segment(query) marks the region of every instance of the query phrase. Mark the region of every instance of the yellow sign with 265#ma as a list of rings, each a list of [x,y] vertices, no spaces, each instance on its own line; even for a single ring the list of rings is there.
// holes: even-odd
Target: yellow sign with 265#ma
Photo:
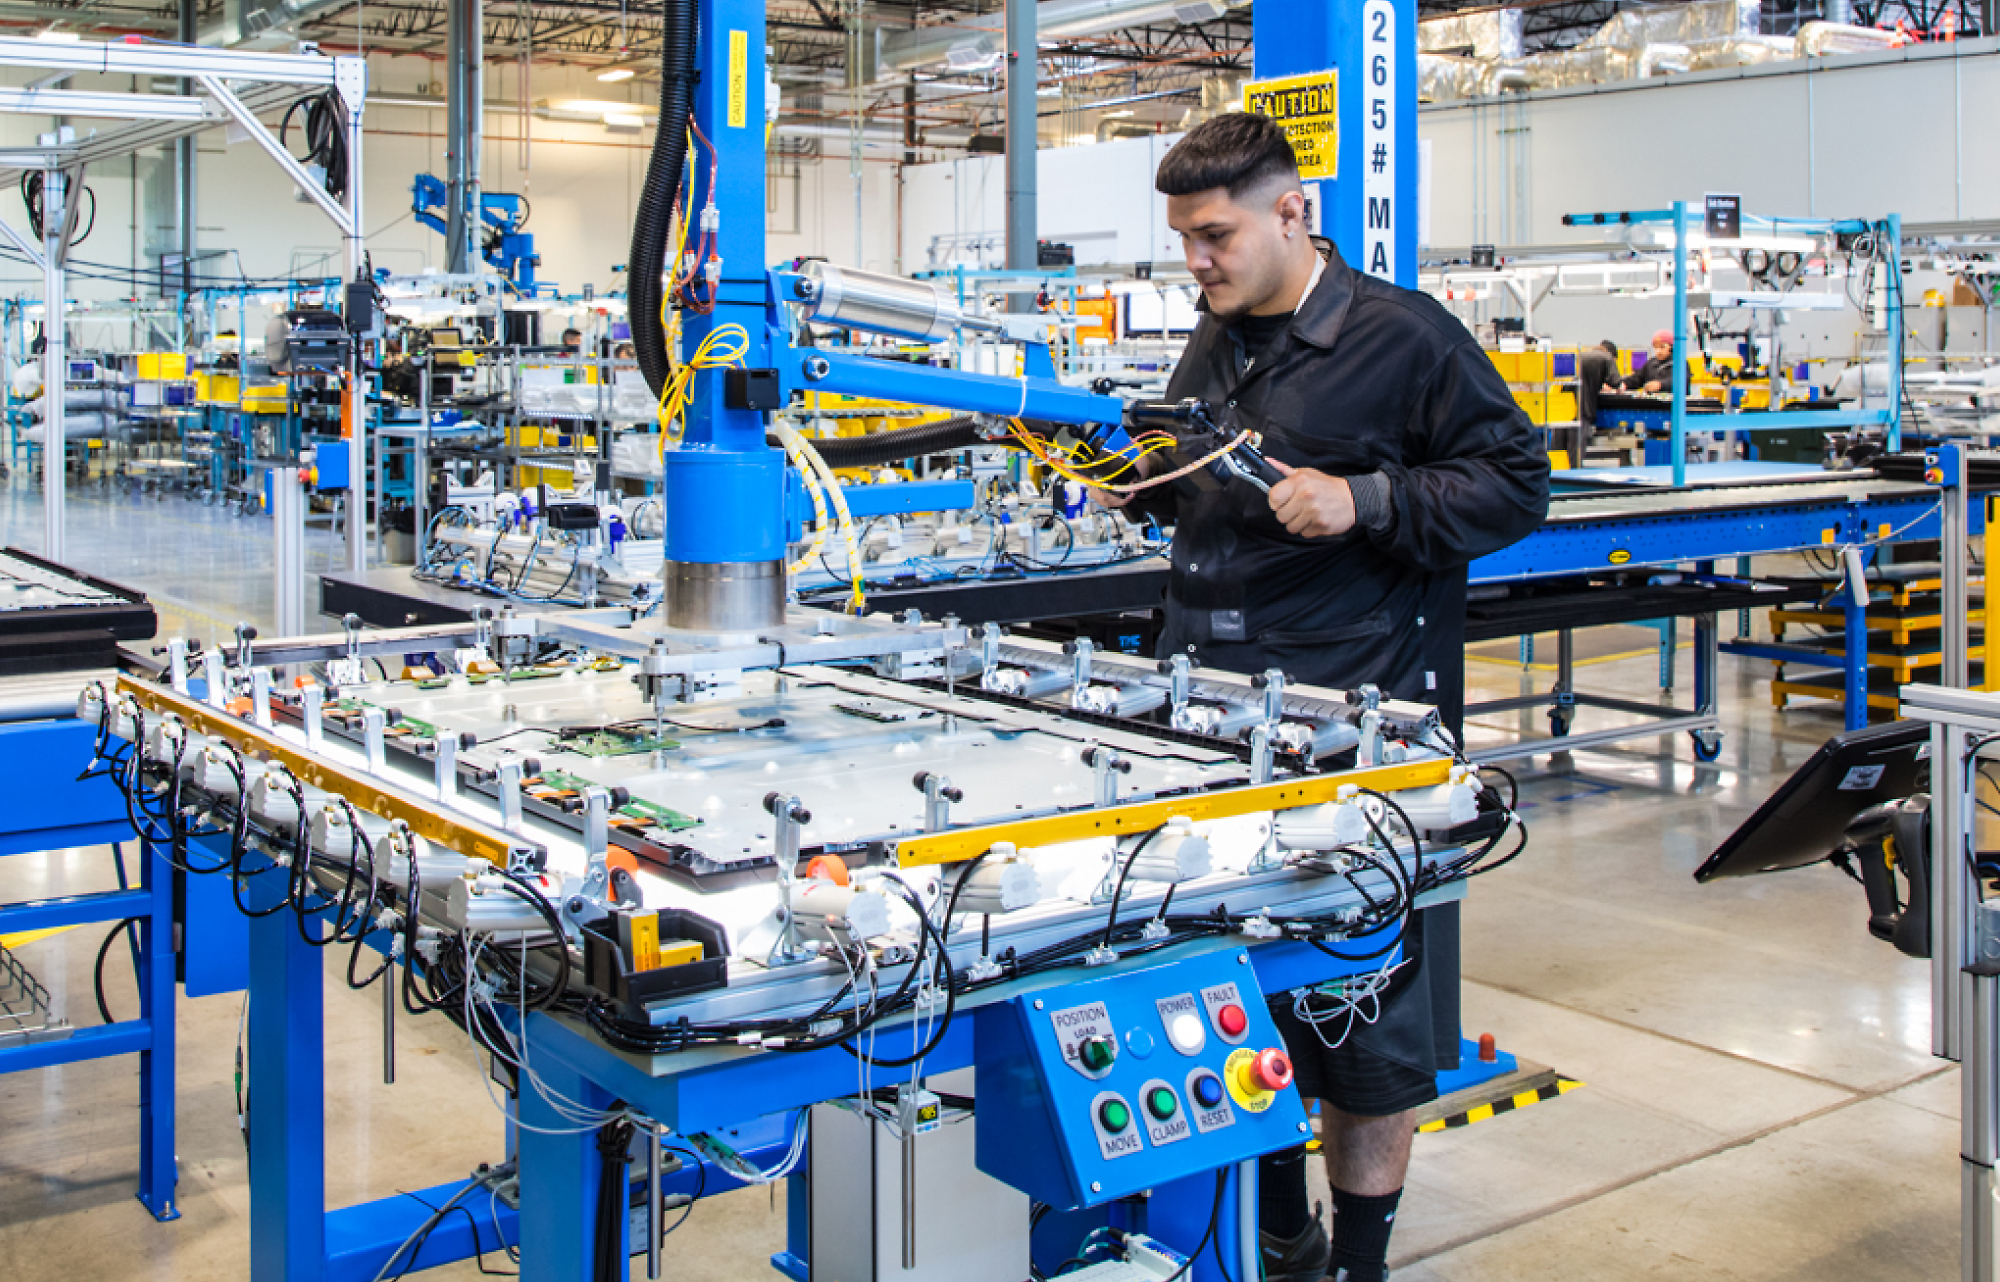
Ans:
[[[1336,69],[1309,74],[1247,83],[1243,87],[1243,110],[1271,117],[1282,126],[1294,150],[1303,180],[1337,179],[1339,129]]]

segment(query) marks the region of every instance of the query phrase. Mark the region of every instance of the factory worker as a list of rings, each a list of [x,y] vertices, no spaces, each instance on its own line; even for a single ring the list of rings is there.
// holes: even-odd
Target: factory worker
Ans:
[[[1652,336],[1649,356],[1641,370],[1625,378],[1620,385],[1627,390],[1642,390],[1649,393],[1671,393],[1673,384],[1674,341],[1672,330],[1660,329]]]
[[[1305,201],[1293,153],[1280,127],[1259,114],[1230,113],[1200,124],[1166,154],[1155,179],[1202,295],[1202,315],[1165,395],[1205,398],[1257,432],[1285,479],[1267,494],[1241,481],[1202,495],[1143,490],[1131,506],[1176,521],[1162,651],[1241,674],[1279,667],[1294,681],[1351,690],[1372,682],[1390,695],[1436,706],[1454,735],[1462,718],[1466,565],[1531,533],[1547,513],[1548,463],[1540,436],[1464,324],[1427,296],[1361,274],[1304,226]],[[1417,913],[1375,1020],[1323,1038],[1294,1014],[1292,994],[1270,995],[1303,1094],[1321,1101],[1325,1155],[1334,1201],[1331,1240],[1306,1195],[1304,1147],[1263,1159],[1260,1170],[1263,1271],[1269,1282],[1380,1282],[1408,1164],[1416,1108],[1437,1098],[1436,1070],[1457,1063],[1456,905]]]

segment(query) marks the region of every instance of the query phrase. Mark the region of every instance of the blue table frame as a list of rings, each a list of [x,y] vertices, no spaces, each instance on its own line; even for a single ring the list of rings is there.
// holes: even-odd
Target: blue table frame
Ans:
[[[328,1211],[325,1204],[324,955],[302,940],[292,912],[250,919],[249,1110],[253,1282],[367,1282],[461,1181],[422,1192]],[[523,1030],[536,1075],[549,1090],[587,1108],[601,1110],[620,1100],[680,1134],[729,1132],[749,1159],[766,1168],[788,1148],[790,1111],[858,1090],[858,1063],[837,1049],[795,1054],[698,1051],[660,1059],[658,1077],[638,1058],[610,1050],[566,1018],[533,1013]],[[595,1131],[580,1132],[533,1090],[522,1091],[515,1135],[520,1163],[520,1211],[477,1196],[427,1238],[413,1271],[518,1244],[524,1276],[543,1282],[588,1282],[592,1275],[592,1230],[601,1175]],[[1151,1200],[1152,1233],[1190,1250],[1206,1225],[1217,1187],[1211,1175],[1162,1186]],[[1250,948],[1260,986],[1267,992],[1303,986],[1380,963],[1343,965],[1303,943],[1272,942]],[[974,1064],[980,1018],[997,1004],[961,1010],[926,1063],[927,1073],[942,1073]],[[668,1192],[714,1194],[742,1185],[724,1170],[706,1161],[698,1173],[692,1163],[670,1179]],[[772,1262],[797,1276],[807,1249],[803,1202],[792,1193],[789,1249]],[[890,1057],[915,1049],[906,1024],[878,1034],[879,1055]],[[284,894],[274,878],[247,881],[252,906],[269,908]],[[1073,977],[1058,973],[994,990],[996,996],[1059,986]],[[1089,972],[1092,976],[1162,964],[1162,956],[1146,955]],[[1218,1225],[1220,1248],[1241,1259],[1236,1222]],[[1238,939],[1189,943],[1173,956],[1245,945]],[[870,1085],[907,1081],[908,1069],[883,1069],[870,1074]],[[1195,1282],[1218,1281],[1212,1253],[1188,1275]],[[1240,1187],[1243,1171],[1229,1172],[1224,1197],[1255,1193]],[[227,839],[209,836],[194,843],[215,852]]]
[[[0,934],[136,919],[139,937],[135,957],[140,997],[139,1017],[75,1030],[64,1038],[0,1046],[0,1074],[136,1053],[139,1057],[141,1149],[138,1198],[158,1221],[177,1219],[175,1150],[175,1019],[172,868],[151,843],[141,841],[138,884],[111,891],[0,904]],[[112,844],[122,886],[125,880],[121,843],[136,838],[121,796],[107,777],[80,780],[73,775],[78,763],[90,761],[96,728],[74,718],[0,724],[0,764],[17,796],[35,800],[0,812],[0,856]]]

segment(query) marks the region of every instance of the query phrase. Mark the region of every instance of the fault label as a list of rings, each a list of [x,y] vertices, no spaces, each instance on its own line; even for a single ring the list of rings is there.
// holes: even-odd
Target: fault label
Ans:
[[[1401,234],[1400,222],[1409,211],[1397,209],[1397,136],[1399,111],[1396,75],[1398,57],[1396,13],[1392,0],[1366,0],[1362,8],[1362,39],[1364,80],[1362,135],[1364,217],[1363,222],[1363,272],[1394,282]]]
[[[1248,1037],[1247,1018],[1243,1001],[1236,983],[1228,983],[1202,988],[1200,995],[1211,1024],[1222,1041],[1231,1045],[1241,1045]],[[1224,1013],[1233,1008],[1236,1013],[1233,1017]],[[1233,1024],[1236,1031],[1230,1031]]]
[[[1243,110],[1270,117],[1283,128],[1295,154],[1302,179],[1308,182],[1338,177],[1338,70],[1245,83],[1243,91]]]

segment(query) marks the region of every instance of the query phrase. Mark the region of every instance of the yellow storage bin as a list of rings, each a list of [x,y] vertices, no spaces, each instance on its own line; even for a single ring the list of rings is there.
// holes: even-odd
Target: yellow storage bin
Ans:
[[[136,354],[136,370],[138,378],[144,380],[173,380],[184,379],[187,374],[187,356],[180,352],[143,352]]]
[[[245,389],[242,399],[243,408],[248,412],[256,414],[282,414],[286,412],[289,402],[289,393],[285,384],[253,386]]]
[[[239,380],[238,375],[197,371],[196,378],[197,400],[206,403],[235,404],[239,397]]]

